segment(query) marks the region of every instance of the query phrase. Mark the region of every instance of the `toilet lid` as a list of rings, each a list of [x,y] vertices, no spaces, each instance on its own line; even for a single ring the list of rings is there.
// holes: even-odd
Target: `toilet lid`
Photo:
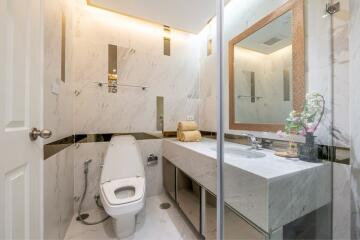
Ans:
[[[141,177],[132,177],[134,178],[129,178],[113,180],[106,182],[102,184],[102,190],[106,199],[110,205],[118,205],[130,203],[139,200],[144,196],[145,188],[145,178]]]

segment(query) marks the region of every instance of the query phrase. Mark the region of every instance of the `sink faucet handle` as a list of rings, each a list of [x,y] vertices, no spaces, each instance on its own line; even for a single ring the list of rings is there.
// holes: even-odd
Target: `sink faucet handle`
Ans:
[[[260,141],[259,141],[255,138],[256,139],[252,139],[251,144],[251,145],[253,149],[258,149],[256,150],[262,149],[262,146]]]
[[[250,140],[251,144],[251,148],[256,149],[260,149],[262,148],[261,144],[257,139],[255,135],[248,133],[243,133],[245,134],[241,134],[241,136],[246,137],[248,137]]]

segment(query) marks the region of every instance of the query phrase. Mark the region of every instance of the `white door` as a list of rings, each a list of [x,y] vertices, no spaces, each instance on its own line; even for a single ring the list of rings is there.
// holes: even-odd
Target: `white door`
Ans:
[[[42,0],[0,0],[0,239],[38,239],[42,237],[42,175],[43,143],[41,139],[34,141],[29,140],[29,133],[32,127],[42,128],[42,123],[42,33]]]

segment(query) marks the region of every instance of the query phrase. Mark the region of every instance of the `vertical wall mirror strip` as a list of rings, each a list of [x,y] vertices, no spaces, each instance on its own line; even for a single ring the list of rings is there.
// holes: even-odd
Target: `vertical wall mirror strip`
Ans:
[[[117,63],[117,55],[118,47],[115,45],[109,44],[108,47],[108,92],[111,93],[116,93],[117,91],[117,82],[118,78],[117,69],[118,68]]]
[[[65,82],[65,68],[66,50],[66,19],[64,11],[62,12],[61,21],[61,80]]]

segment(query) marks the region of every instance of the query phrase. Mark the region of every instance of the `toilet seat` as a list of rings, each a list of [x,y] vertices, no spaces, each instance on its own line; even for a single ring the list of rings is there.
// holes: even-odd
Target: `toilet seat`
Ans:
[[[145,178],[141,177],[132,177],[134,178],[129,178],[113,180],[103,183],[101,187],[104,193],[104,195],[106,199],[110,205],[119,205],[126,204],[137,201],[143,198],[145,190]],[[122,188],[126,190],[127,187],[134,188],[135,192],[133,195],[129,197],[119,198],[116,196],[116,191]]]

